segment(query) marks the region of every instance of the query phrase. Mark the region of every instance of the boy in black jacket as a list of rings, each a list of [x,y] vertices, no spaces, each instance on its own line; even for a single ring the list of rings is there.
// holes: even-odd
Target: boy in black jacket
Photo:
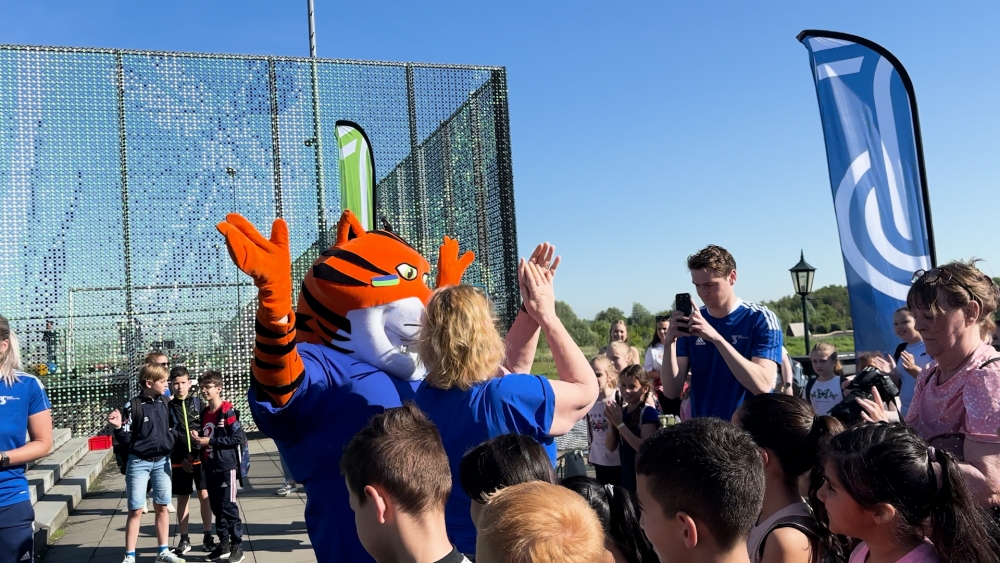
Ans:
[[[228,558],[229,563],[241,563],[244,558],[242,546],[242,523],[236,501],[240,470],[241,446],[246,437],[237,412],[231,403],[222,400],[223,378],[218,371],[208,371],[199,378],[200,395],[206,404],[201,414],[201,432],[191,432],[192,438],[202,449],[202,460],[211,506],[216,519],[216,530],[221,543],[208,557],[211,562]]]
[[[129,511],[126,526],[126,553],[123,563],[135,563],[135,552],[143,509],[146,503],[147,484],[152,482],[155,511],[155,526],[159,549],[156,562],[184,563],[183,559],[174,556],[168,549],[169,515],[167,506],[170,502],[171,470],[170,456],[177,434],[170,426],[168,406],[163,394],[167,386],[167,369],[159,365],[147,364],[141,368],[138,376],[142,394],[132,400],[129,414],[124,418],[131,421],[128,428],[124,428],[122,415],[117,409],[108,414],[108,421],[115,429],[114,434],[119,443],[128,445],[128,458],[126,470],[126,487]]]
[[[196,492],[200,505],[204,534],[203,546],[208,553],[216,547],[211,530],[212,514],[198,442],[191,437],[191,431],[200,433],[201,427],[200,415],[203,405],[197,393],[191,393],[190,373],[185,366],[176,366],[171,369],[169,380],[172,397],[169,403],[171,426],[179,431],[171,456],[172,474],[172,492],[177,498],[177,525],[181,540],[173,552],[177,555],[184,555],[192,549],[189,533],[189,503],[192,490]]]

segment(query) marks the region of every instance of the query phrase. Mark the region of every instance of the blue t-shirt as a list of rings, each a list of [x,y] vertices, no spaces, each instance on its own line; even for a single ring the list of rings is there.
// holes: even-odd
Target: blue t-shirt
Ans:
[[[677,339],[676,353],[678,357],[689,357],[691,370],[690,403],[692,417],[718,417],[728,421],[750,393],[736,378],[714,345],[696,336],[686,336]],[[722,318],[712,317],[705,306],[700,308],[701,314],[714,329],[744,358],[760,357],[780,364],[783,338],[780,322],[774,314],[765,307],[740,300],[732,312]]]
[[[274,440],[295,481],[304,485],[307,495],[305,518],[310,539],[318,562],[373,562],[359,541],[344,479],[340,474],[339,464],[344,448],[351,438],[366,425],[370,418],[388,408],[399,407],[404,400],[413,400],[420,381],[403,381],[360,361],[320,345],[298,343],[297,348],[305,369],[303,381],[284,407],[274,407],[267,396],[258,396],[252,385],[248,393],[251,412],[260,430]]]
[[[0,378],[0,451],[6,452],[22,447],[26,444],[28,417],[52,408],[45,393],[43,384],[35,377],[21,372],[15,372],[17,378],[13,385],[9,386]],[[28,483],[24,475],[25,465],[13,465],[0,470],[0,507],[12,505],[30,499]]]
[[[545,448],[554,465],[556,458],[556,447],[554,439],[548,435],[554,416],[555,400],[550,381],[539,375],[509,374],[480,383],[465,392],[456,388],[445,390],[432,387],[424,383],[417,391],[417,404],[438,428],[449,459],[452,481],[452,490],[446,506],[446,524],[449,537],[458,550],[464,553],[475,553],[476,531],[470,515],[470,500],[459,483],[459,465],[464,454],[473,447],[491,438],[505,434],[518,434],[533,437]]]

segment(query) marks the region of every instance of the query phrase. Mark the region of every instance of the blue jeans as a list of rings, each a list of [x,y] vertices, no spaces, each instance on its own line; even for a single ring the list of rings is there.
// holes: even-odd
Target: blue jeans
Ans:
[[[152,483],[154,504],[165,505],[170,504],[171,494],[171,465],[169,455],[165,456],[157,461],[145,461],[131,454],[128,459],[126,471],[126,492],[129,510],[139,510],[145,506],[146,500],[147,483]]]

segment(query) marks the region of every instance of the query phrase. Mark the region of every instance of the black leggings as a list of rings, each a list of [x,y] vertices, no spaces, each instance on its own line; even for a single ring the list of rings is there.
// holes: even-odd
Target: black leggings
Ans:
[[[594,464],[596,480],[603,485],[611,484],[617,486],[622,486],[622,469],[620,465],[616,466],[609,466]]]

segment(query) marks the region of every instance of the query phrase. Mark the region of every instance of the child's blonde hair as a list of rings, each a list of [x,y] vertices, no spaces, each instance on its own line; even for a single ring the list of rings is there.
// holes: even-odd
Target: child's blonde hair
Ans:
[[[483,563],[531,563],[544,561],[550,563],[599,563],[605,556],[605,535],[597,514],[581,496],[568,488],[538,481],[533,481],[504,488],[492,495],[482,511],[477,542],[477,559]]]
[[[169,373],[167,369],[157,364],[147,364],[140,368],[138,378],[140,389],[145,388],[145,382],[153,383],[168,379]]]
[[[834,345],[827,342],[818,342],[813,348],[811,353],[816,352],[825,353],[834,358],[835,361],[833,370],[835,375],[842,376],[843,374],[843,368],[838,356],[836,347]]]
[[[620,352],[624,354],[627,359],[627,366],[636,363],[631,352],[631,346],[625,342],[620,341],[616,341],[609,344],[606,350],[606,354],[611,354],[615,352]]]
[[[600,355],[593,357],[590,361],[591,367],[596,370],[598,364],[603,365],[608,378],[607,386],[613,388],[617,388],[619,383],[619,373],[614,364],[606,355]]]

